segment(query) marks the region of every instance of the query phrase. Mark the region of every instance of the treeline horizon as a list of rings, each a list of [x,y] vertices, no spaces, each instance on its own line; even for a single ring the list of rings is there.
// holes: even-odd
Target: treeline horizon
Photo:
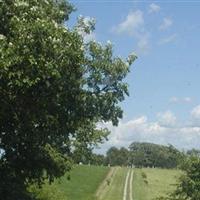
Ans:
[[[106,155],[91,152],[87,154],[88,155],[74,152],[74,162],[78,164],[80,163],[83,164],[99,165],[110,166],[129,166],[141,168],[142,167],[147,167],[154,168],[152,167],[165,168],[177,168],[181,164],[183,160],[190,156],[195,156],[200,157],[200,150],[195,148],[188,150],[184,150],[180,151],[172,145],[164,145],[146,142],[133,142],[128,148],[122,147],[118,148],[114,146],[110,147],[106,153]]]

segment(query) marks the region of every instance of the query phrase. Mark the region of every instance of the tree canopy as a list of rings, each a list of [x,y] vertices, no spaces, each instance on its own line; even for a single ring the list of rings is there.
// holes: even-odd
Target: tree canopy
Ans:
[[[123,147],[119,149],[115,147],[112,147],[107,151],[106,156],[106,164],[108,164],[112,166],[127,166],[129,163],[129,151],[125,148]]]
[[[41,184],[46,177],[51,181],[63,175],[70,167],[72,154],[75,149],[88,148],[104,140],[108,134],[108,129],[96,129],[96,123],[102,121],[111,121],[115,126],[122,117],[122,110],[118,105],[128,94],[128,85],[123,81],[129,71],[129,67],[137,57],[131,54],[126,60],[113,56],[113,46],[109,43],[103,46],[95,41],[85,42],[81,33],[89,34],[94,28],[93,23],[85,23],[84,18],[79,19],[76,26],[71,28],[66,25],[70,14],[75,8],[65,0],[2,0],[0,4],[0,115],[0,148],[1,152],[0,161],[0,196],[5,199],[29,199],[26,189],[27,184],[35,181]]]
[[[174,168],[178,166],[180,159],[184,157],[184,156],[181,152],[171,145],[167,146],[150,143],[144,143],[134,142],[129,146],[131,157],[131,163],[132,163],[137,167],[155,167],[170,168]]]
[[[105,163],[110,165],[113,166],[119,165],[124,166],[130,165],[130,166],[134,165],[136,167],[151,167],[172,168],[177,168],[180,163],[180,161],[187,155],[185,155],[177,149],[171,145],[166,146],[150,143],[146,143],[134,142],[129,146],[129,150],[123,147],[119,149],[115,147],[111,147],[107,152],[106,154]]]

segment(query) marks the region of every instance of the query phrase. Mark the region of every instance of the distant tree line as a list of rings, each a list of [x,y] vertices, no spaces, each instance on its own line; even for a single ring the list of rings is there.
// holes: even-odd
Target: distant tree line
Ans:
[[[161,145],[149,143],[139,143],[135,142],[130,145],[129,150],[130,148],[130,162],[137,167],[154,167],[169,168],[173,168],[177,167],[178,164],[184,155],[172,145],[168,145],[168,146]]]
[[[81,154],[81,152],[75,152],[74,156],[76,164],[80,162],[84,164],[102,165],[119,166],[127,166],[144,167],[148,167],[171,168],[177,168],[181,164],[183,160],[190,156],[200,156],[200,151],[195,149],[188,150],[187,152],[182,152],[177,149],[172,145],[168,145],[168,146],[150,143],[133,142],[128,148],[121,147],[121,148],[112,147],[107,151],[105,156],[97,154],[92,153],[92,151],[85,154]]]

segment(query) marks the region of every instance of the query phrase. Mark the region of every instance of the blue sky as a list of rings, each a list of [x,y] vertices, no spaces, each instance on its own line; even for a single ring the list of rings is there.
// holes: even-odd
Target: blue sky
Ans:
[[[142,141],[166,144],[170,143],[181,149],[200,148],[200,95],[199,91],[200,81],[200,11],[200,1],[136,1],[121,1],[101,0],[77,1],[71,1],[78,10],[71,17],[72,24],[79,15],[96,19],[96,29],[88,38],[104,43],[109,40],[113,43],[115,54],[127,57],[129,53],[134,52],[138,55],[138,59],[133,65],[127,79],[129,86],[130,95],[122,105],[124,112],[124,117],[118,127],[114,127],[109,123],[102,125],[108,127],[111,131],[108,142],[101,146],[100,152],[105,152],[111,145],[122,146],[127,146],[134,141]]]

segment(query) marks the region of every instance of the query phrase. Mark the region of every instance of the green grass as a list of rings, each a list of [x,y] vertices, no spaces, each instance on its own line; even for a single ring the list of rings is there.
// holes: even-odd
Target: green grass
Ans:
[[[56,180],[53,184],[49,186],[48,184],[44,185],[42,189],[36,189],[33,187],[30,189],[36,193],[39,200],[44,200],[123,200],[124,185],[128,169],[119,167],[112,169],[109,174],[112,174],[108,177],[108,171],[112,168],[105,167],[91,166],[87,166],[81,165],[73,168],[70,173],[71,180],[67,179],[68,174],[67,174],[59,180]],[[152,200],[160,196],[164,196],[171,191],[175,189],[175,184],[181,172],[177,170],[155,169],[134,169],[133,184],[133,200]],[[100,191],[99,198],[96,198],[97,190]],[[106,184],[108,179],[110,180],[110,184]],[[129,191],[129,185],[128,187],[128,193]]]
[[[106,200],[122,200],[123,196],[124,184],[127,172],[127,168],[117,168],[117,170],[114,177],[113,178],[112,182],[104,192],[104,194],[103,194],[101,199]]]
[[[94,200],[95,198],[95,193],[101,183],[105,178],[110,168],[106,167],[91,166],[87,166],[81,165],[83,166],[77,166],[72,169],[70,173],[70,180],[68,180],[67,176],[69,175],[67,174],[59,180],[57,180],[51,185],[46,184],[40,191],[35,191],[39,194],[37,196],[42,200],[44,199],[47,200]],[[57,193],[59,197],[57,197],[55,193]],[[48,199],[44,198],[48,197]]]
[[[133,199],[136,200],[147,200],[147,188],[145,183],[143,179],[141,174],[141,170],[137,169],[134,169],[133,182]]]
[[[94,197],[95,193],[99,186],[106,176],[109,170],[110,169],[106,167],[88,166],[78,166],[71,171],[70,177],[71,175],[71,179],[69,182],[65,177],[61,179],[60,184],[61,182],[60,186],[59,186],[66,195],[68,200],[94,200]]]
[[[162,196],[166,196],[167,194],[175,189],[175,185],[179,176],[180,176],[181,172],[177,170],[157,169],[135,169],[135,171],[133,181],[133,185],[134,191],[133,189],[134,200],[152,200],[158,197]],[[142,172],[146,173],[147,179],[143,178],[142,176]],[[145,182],[146,179],[146,183]]]

